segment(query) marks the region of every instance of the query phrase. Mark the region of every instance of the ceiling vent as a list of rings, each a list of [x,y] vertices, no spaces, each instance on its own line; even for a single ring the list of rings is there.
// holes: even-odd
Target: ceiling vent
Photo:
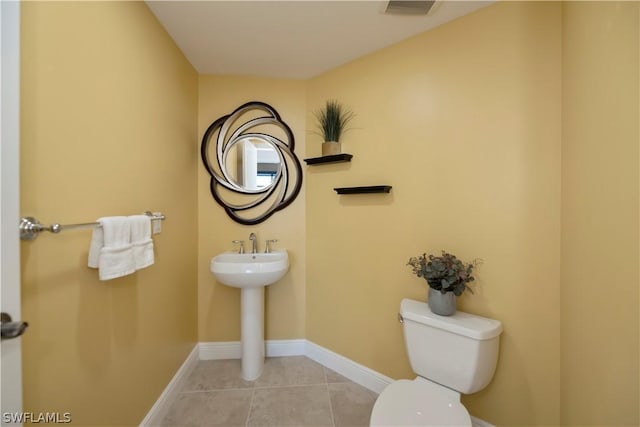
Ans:
[[[386,14],[399,15],[425,15],[433,13],[437,7],[436,7],[441,0],[389,0],[388,4],[385,11]]]

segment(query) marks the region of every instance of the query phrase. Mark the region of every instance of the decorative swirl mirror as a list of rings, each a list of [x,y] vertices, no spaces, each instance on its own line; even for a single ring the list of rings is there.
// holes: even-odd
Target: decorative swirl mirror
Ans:
[[[297,197],[302,185],[302,171],[300,162],[294,152],[295,142],[293,134],[288,125],[282,121],[277,111],[266,103],[254,101],[244,104],[228,115],[219,118],[210,125],[203,136],[201,147],[201,156],[205,167],[210,176],[210,190],[213,197],[234,221],[247,225],[257,224],[264,221],[276,212],[286,207]],[[211,140],[215,141],[215,163],[209,159]]]

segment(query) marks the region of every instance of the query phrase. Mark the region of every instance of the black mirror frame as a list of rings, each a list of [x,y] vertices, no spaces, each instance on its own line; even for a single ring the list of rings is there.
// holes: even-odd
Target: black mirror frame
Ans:
[[[201,157],[206,170],[210,176],[210,192],[218,204],[224,208],[228,216],[238,223],[245,225],[254,225],[263,222],[276,212],[283,209],[292,203],[300,192],[303,178],[301,164],[294,152],[295,144],[295,139],[291,130],[274,108],[264,102],[252,101],[242,105],[229,114],[215,120],[206,130],[201,142]],[[230,179],[224,163],[228,150],[239,141],[249,136],[262,140],[273,146],[281,160],[281,165],[275,180],[270,186],[259,190],[246,190]],[[257,199],[243,205],[237,205],[226,202],[220,193],[219,187],[241,194],[252,195],[258,195]],[[226,132],[236,120],[240,116],[250,110],[263,110],[269,115],[250,120],[242,125],[232,133],[230,138],[225,140]],[[287,136],[287,142],[281,140],[274,136],[262,133],[244,133],[250,129],[261,124],[271,124],[280,127]],[[274,194],[277,189],[281,191],[268,209],[263,213],[253,218],[243,218],[236,213],[245,210],[259,206]],[[210,141],[215,133],[219,133],[216,139],[216,157],[218,168],[223,175],[218,174],[209,161],[208,150]],[[296,178],[293,190],[287,195],[290,179],[289,168],[284,156],[288,156],[295,168]]]

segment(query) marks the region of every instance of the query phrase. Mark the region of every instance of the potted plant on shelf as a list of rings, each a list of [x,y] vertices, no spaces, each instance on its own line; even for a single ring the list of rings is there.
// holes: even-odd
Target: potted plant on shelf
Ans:
[[[475,280],[472,274],[473,268],[479,264],[479,260],[475,260],[471,263],[464,263],[455,256],[443,251],[441,256],[428,255],[424,254],[420,256],[410,258],[408,265],[412,267],[414,274],[426,280],[429,286],[428,301],[428,305],[433,313],[445,316],[453,315],[456,311],[456,297],[459,296],[466,290],[473,292],[466,284]]]
[[[341,146],[340,139],[342,135],[347,129],[348,123],[354,118],[354,113],[344,107],[336,100],[327,100],[323,109],[316,111],[314,114],[318,121],[319,134],[323,137],[324,141],[322,145],[322,156],[341,154]]]

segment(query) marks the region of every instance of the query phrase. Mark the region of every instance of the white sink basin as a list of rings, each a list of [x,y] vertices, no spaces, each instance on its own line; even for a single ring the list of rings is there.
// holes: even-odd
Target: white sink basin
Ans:
[[[251,288],[267,286],[274,283],[283,277],[286,273],[289,266],[287,250],[278,250],[270,253],[247,253],[241,254],[234,252],[226,252],[216,256],[211,261],[210,268],[212,273],[218,281],[228,286],[239,288]]]

